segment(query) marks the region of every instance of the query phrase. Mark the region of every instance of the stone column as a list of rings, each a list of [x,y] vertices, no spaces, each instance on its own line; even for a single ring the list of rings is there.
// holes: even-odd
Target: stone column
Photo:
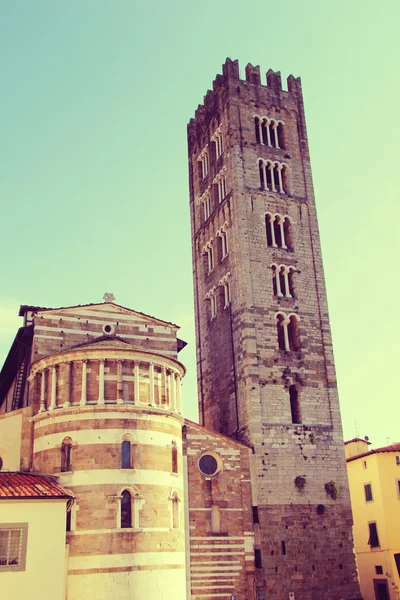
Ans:
[[[161,403],[164,407],[165,408],[167,404],[167,384],[166,367],[162,365],[161,382]]]
[[[87,360],[83,360],[82,363],[82,375],[81,392],[81,396],[80,405],[82,406],[86,405],[87,399]]]
[[[258,128],[260,144],[263,145],[264,145],[263,136],[262,127],[262,123],[260,119],[258,119]]]
[[[174,412],[176,412],[176,389],[175,382],[176,384],[175,377],[175,372],[171,370],[170,374],[171,398],[170,405],[170,409]]]
[[[123,399],[123,382],[122,378],[123,372],[123,360],[117,360],[117,387],[116,400],[117,404],[123,404],[124,400]]]
[[[281,164],[277,169],[278,169],[279,188],[280,193],[283,194],[285,193],[283,187],[282,174],[282,170],[283,168]]]
[[[99,389],[98,404],[100,405],[104,405],[105,403],[104,390],[104,375],[105,359],[99,359]]]
[[[278,124],[276,123],[274,123],[273,127],[274,135],[275,147],[279,149],[280,148],[278,138]]]
[[[289,270],[286,266],[283,271],[284,278],[285,284],[285,296],[289,298],[292,298],[292,296],[290,292],[289,280],[288,276],[289,274]]]
[[[273,192],[275,192],[277,191],[275,185],[274,173],[275,165],[274,163],[270,163],[269,166],[271,181],[271,188]]]
[[[267,143],[269,147],[273,144],[271,144],[270,127],[270,122],[267,120],[265,124],[265,126],[267,134]]]
[[[176,398],[177,412],[182,415],[182,405],[181,384],[181,378],[179,374],[176,374]]]
[[[286,351],[290,351],[289,339],[288,332],[288,328],[289,320],[285,320],[281,322],[281,326],[283,327],[284,331],[284,337],[285,349]]]
[[[286,249],[287,249],[286,241],[285,240],[284,221],[281,217],[279,220],[280,231],[281,235],[281,239],[282,243],[281,244],[281,248]]]
[[[282,297],[283,296],[280,284],[280,267],[277,267],[275,270],[276,287],[277,291],[277,295],[278,297]]]
[[[264,161],[262,165],[263,173],[263,178],[264,190],[267,191],[269,190],[267,180],[266,168],[266,164]]]
[[[277,217],[271,217],[269,221],[270,225],[272,247],[277,248],[277,246],[275,238],[275,231],[274,226],[275,218]]]
[[[51,399],[50,403],[49,410],[54,410],[56,407],[56,403],[57,381],[57,375],[56,366],[52,366],[51,369]]]
[[[134,365],[134,404],[139,404],[140,402],[140,362],[135,360]]]
[[[151,406],[155,406],[155,396],[154,391],[155,393],[154,386],[154,364],[152,361],[149,365],[149,392],[150,404]]]
[[[44,369],[41,373],[41,385],[40,400],[40,404],[39,413],[46,411],[45,400],[46,383],[45,378],[46,374],[46,370]]]
[[[65,363],[65,401],[63,406],[65,407],[69,407],[70,405],[71,391],[71,364],[69,361]]]

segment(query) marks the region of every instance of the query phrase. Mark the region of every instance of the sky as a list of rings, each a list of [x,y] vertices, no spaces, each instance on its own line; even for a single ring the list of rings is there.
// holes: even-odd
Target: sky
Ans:
[[[400,388],[395,376],[398,368],[400,330],[398,312],[400,241],[399,152],[400,126],[398,117],[400,44],[397,28],[400,16],[399,0],[337,0],[334,4],[318,0],[261,1],[155,0],[150,3],[122,0],[22,0],[0,4],[0,194],[2,230],[0,240],[0,365],[4,360],[21,320],[17,317],[20,303],[52,307],[101,302],[105,292],[113,292],[117,303],[181,325],[180,335],[189,344],[179,355],[188,370],[183,390],[185,416],[197,421],[197,401],[186,132],[188,122],[227,57],[239,60],[242,75],[247,63],[281,71],[284,82],[289,74],[302,77],[303,89],[345,438],[368,435],[374,447],[399,440]]]

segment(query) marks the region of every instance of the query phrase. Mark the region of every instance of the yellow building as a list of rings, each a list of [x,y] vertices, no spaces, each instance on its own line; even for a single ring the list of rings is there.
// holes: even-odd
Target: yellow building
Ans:
[[[67,548],[65,542],[66,516],[66,505],[69,511],[73,501],[73,495],[59,484],[53,476],[16,472],[0,472],[0,575],[1,579],[0,596],[2,600],[18,600],[24,598],[47,600],[61,600],[65,598]]]
[[[355,549],[357,558],[363,600],[400,600],[400,443],[394,444],[368,451],[369,442],[357,437],[345,443],[345,449],[354,522]]]

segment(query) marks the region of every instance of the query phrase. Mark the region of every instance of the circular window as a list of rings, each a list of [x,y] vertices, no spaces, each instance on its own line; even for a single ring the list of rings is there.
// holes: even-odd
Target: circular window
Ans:
[[[0,458],[0,471],[2,469],[3,465],[3,461],[1,457]]]
[[[114,326],[109,324],[104,324],[102,328],[103,332],[107,335],[110,335],[114,333],[115,328]]]
[[[210,454],[205,454],[200,458],[199,463],[199,468],[202,473],[207,476],[213,476],[218,472],[219,468],[218,463],[215,457]]]

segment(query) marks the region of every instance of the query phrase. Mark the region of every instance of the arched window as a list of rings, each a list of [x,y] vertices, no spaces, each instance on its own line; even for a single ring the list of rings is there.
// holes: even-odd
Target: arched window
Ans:
[[[298,321],[296,315],[291,315],[287,326],[288,332],[289,344],[290,350],[295,351],[299,350],[300,346],[298,330]]]
[[[279,266],[274,263],[270,265],[273,273],[272,281],[273,283],[273,292],[275,296],[281,297],[292,298],[295,296],[294,292],[293,277],[295,270],[293,266],[279,265]]]
[[[270,123],[268,119],[264,118],[262,121],[261,129],[262,131],[262,142],[264,145],[271,146],[270,125]]]
[[[281,190],[280,188],[281,193],[285,193],[285,194],[289,193],[289,183],[288,170],[286,164],[283,164],[282,168],[281,169]]]
[[[258,162],[259,167],[259,171],[260,187],[263,190],[267,189],[266,171],[264,161],[260,159]]]
[[[261,125],[260,121],[258,117],[255,117],[254,119],[255,131],[255,135],[257,143],[262,143],[261,135]]]
[[[289,295],[294,298],[295,297],[294,284],[294,274],[295,270],[291,267],[289,267],[288,274],[288,275]]]
[[[275,218],[273,223],[274,231],[274,236],[276,245],[279,249],[285,245],[282,243],[282,233],[280,224],[280,220],[281,219]]]
[[[173,441],[171,446],[172,464],[172,473],[178,473],[178,452],[177,445],[175,441]]]
[[[298,329],[298,325],[299,317],[293,313],[288,316],[284,312],[278,312],[275,316],[277,320],[277,328],[279,349],[287,351],[296,351],[300,349],[300,343]]]
[[[293,249],[292,236],[291,223],[289,218],[288,217],[284,217],[283,223],[284,239],[284,243],[285,247],[289,249]]]
[[[120,505],[121,507],[121,517],[120,528],[132,528],[132,498],[130,493],[128,490],[124,490],[121,495]]]
[[[121,447],[121,468],[124,469],[131,469],[132,467],[132,451],[131,442],[129,441],[123,441]]]
[[[302,423],[300,406],[298,394],[298,391],[295,385],[291,385],[289,388],[290,403],[291,411],[292,423],[297,424]]]
[[[72,470],[72,440],[70,437],[66,437],[63,441],[61,447],[61,472],[67,472]]]
[[[285,149],[285,143],[284,134],[283,123],[282,121],[278,121],[277,124],[277,134],[279,147],[282,149]]]
[[[267,243],[268,247],[272,247],[273,245],[272,230],[273,225],[273,221],[272,216],[268,213],[267,213],[265,218],[266,232]]]
[[[285,319],[283,315],[278,313],[277,318],[277,327],[278,341],[279,349],[282,350],[286,350],[285,337]]]

